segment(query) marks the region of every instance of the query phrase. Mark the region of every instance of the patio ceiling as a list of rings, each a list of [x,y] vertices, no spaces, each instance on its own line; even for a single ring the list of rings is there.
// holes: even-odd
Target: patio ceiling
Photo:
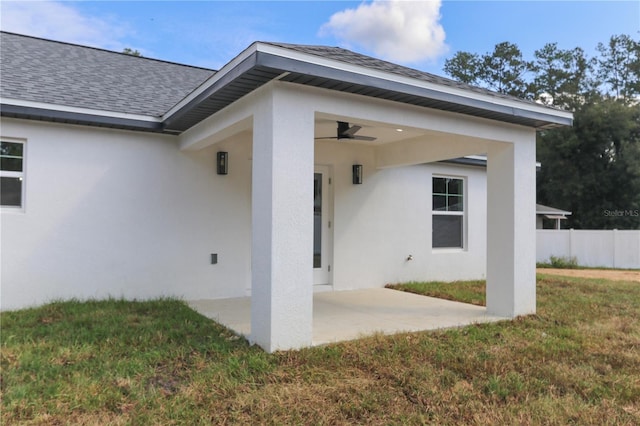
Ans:
[[[337,121],[343,121],[347,122],[351,125],[357,125],[363,127],[357,133],[358,136],[376,137],[375,141],[367,141],[355,139],[340,139],[340,143],[351,143],[378,146],[378,145],[400,141],[426,135],[427,131],[401,126],[403,127],[360,119],[354,119],[326,114],[317,114],[315,121],[315,139],[320,140],[339,140],[335,139],[324,139],[327,138],[335,138],[337,134]]]

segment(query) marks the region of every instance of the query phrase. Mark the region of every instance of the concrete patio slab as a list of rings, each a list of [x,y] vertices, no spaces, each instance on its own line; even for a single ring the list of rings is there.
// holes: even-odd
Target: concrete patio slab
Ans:
[[[318,345],[355,339],[377,333],[392,334],[403,332],[431,330],[504,320],[508,318],[489,315],[483,307],[424,296],[383,288],[362,290],[315,293],[313,303],[313,332],[312,345]],[[247,297],[239,298],[211,300],[197,300],[188,302],[193,309],[248,338],[251,332],[250,309],[251,299]]]

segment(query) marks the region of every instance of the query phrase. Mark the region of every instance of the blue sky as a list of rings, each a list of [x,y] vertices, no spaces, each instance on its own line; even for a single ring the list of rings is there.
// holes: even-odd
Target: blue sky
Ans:
[[[590,55],[594,55],[597,42],[606,42],[613,34],[627,34],[636,39],[640,38],[640,1],[316,1],[2,1],[0,5],[0,22],[3,30],[120,51],[125,47],[137,49],[145,56],[182,63],[218,69],[255,40],[339,46],[441,75],[444,60],[460,50],[481,53],[491,51],[496,43],[508,41],[518,44],[527,58],[547,42],[557,42],[561,48],[582,47]]]

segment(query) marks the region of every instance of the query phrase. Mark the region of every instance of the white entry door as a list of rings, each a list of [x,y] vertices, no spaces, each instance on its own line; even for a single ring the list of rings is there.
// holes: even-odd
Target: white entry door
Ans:
[[[314,179],[314,228],[313,251],[314,285],[330,285],[331,267],[332,241],[331,191],[331,179],[328,166],[315,166]]]

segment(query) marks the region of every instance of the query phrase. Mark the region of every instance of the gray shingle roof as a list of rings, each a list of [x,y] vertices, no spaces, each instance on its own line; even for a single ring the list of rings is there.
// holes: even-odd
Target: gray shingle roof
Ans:
[[[117,53],[109,51],[3,32],[0,35],[0,96],[7,98],[116,112],[138,114],[157,117],[162,115],[216,72],[211,70]]]

